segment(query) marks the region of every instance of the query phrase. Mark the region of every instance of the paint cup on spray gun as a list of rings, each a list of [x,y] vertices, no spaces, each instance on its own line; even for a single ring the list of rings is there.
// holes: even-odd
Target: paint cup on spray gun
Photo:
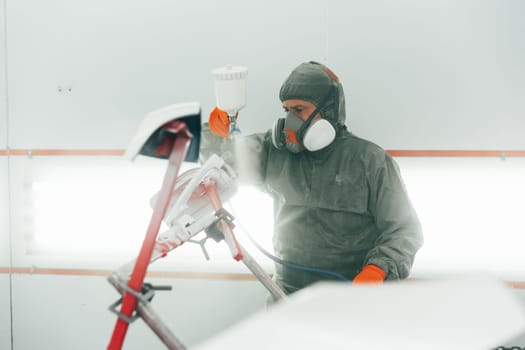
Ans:
[[[247,85],[247,78],[248,70],[246,67],[240,66],[226,65],[226,66],[214,69],[212,72],[214,79],[216,103],[217,107],[226,112],[228,116],[230,124],[229,131],[229,137],[233,138],[241,133],[237,125],[237,120],[238,112],[246,105]]]

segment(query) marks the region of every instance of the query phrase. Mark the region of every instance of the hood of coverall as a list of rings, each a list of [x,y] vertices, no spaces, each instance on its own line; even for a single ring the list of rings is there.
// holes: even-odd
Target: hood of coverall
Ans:
[[[281,87],[279,95],[281,102],[291,99],[301,99],[312,103],[320,109],[321,116],[332,124],[337,131],[345,124],[346,117],[344,92],[343,88],[337,76],[329,69],[325,66],[316,62],[307,62],[301,64],[292,71]]]

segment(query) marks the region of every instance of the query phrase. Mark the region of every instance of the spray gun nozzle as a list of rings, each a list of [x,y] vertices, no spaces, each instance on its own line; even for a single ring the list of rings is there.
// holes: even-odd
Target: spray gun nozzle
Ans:
[[[232,136],[236,134],[239,134],[240,132],[239,128],[237,126],[237,117],[238,113],[234,114],[236,115],[229,115],[229,135]]]

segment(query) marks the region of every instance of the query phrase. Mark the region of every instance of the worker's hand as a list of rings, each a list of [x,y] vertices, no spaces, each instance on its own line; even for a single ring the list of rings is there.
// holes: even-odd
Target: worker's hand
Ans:
[[[212,133],[225,138],[229,136],[229,132],[230,124],[229,118],[226,112],[222,110],[217,107],[215,107],[210,114],[208,121],[210,129]]]
[[[383,270],[375,265],[366,265],[358,275],[353,279],[352,284],[382,284],[387,274]]]

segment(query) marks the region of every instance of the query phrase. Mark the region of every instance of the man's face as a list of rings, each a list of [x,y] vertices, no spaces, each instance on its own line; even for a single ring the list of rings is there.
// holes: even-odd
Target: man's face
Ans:
[[[292,99],[288,100],[284,100],[282,104],[283,108],[287,113],[291,111],[293,113],[301,119],[301,120],[306,121],[309,116],[316,110],[316,106],[310,102],[304,100],[296,99]],[[318,113],[313,120],[314,121],[320,118],[320,113]]]

